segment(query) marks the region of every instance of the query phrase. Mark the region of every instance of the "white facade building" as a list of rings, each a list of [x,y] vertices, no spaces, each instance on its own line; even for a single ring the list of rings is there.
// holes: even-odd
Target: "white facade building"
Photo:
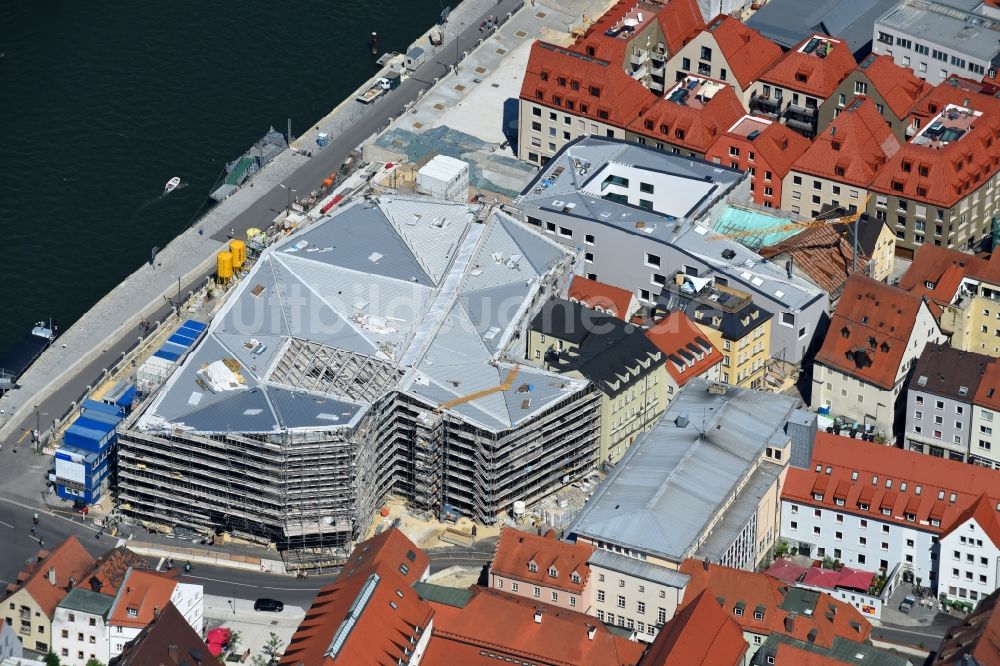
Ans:
[[[957,520],[940,540],[940,566],[938,594],[946,594],[950,598],[976,603],[997,589],[1000,578],[1000,524],[998,520],[998,505],[983,495]]]
[[[462,160],[438,154],[417,172],[416,185],[422,191],[435,197],[451,201],[464,203],[468,200],[470,179],[470,168],[468,163]]]
[[[130,570],[120,588],[108,615],[109,641],[109,659],[121,654],[126,643],[136,637],[171,602],[184,618],[199,635],[203,635],[203,589],[201,585],[181,583],[151,572]]]
[[[52,630],[52,648],[64,666],[85,666],[90,659],[95,658],[104,663],[108,662],[111,656],[109,648],[109,633],[106,620],[115,598],[86,589],[78,588],[71,591],[56,608],[53,619]]]

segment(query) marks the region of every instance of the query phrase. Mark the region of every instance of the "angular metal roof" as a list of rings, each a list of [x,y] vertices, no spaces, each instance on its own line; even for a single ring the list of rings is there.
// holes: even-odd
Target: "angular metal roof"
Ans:
[[[583,508],[570,529],[572,533],[661,556],[678,562],[692,555],[707,526],[774,439],[775,433],[780,433],[800,402],[796,398],[727,386],[724,396],[708,392],[709,383],[701,378],[691,380],[674,400],[657,425],[634,444]],[[738,506],[730,506],[729,511],[738,510]]]
[[[203,432],[279,432],[284,429],[329,429],[355,425],[373,401],[394,390],[404,390],[433,407],[448,401],[450,410],[487,429],[506,430],[586,384],[508,363],[505,356],[548,272],[569,257],[565,249],[495,209],[483,223],[475,223],[477,207],[421,197],[384,197],[350,205],[266,250],[228,298],[203,339],[156,395],[136,424],[140,428],[180,428]],[[514,386],[502,386],[508,377],[518,378]]]

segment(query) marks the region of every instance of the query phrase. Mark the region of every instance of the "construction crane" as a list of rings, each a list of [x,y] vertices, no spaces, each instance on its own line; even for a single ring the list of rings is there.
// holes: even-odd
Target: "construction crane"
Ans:
[[[821,219],[816,217],[802,222],[789,222],[761,228],[713,232],[710,237],[714,240],[721,238],[739,239],[750,236],[762,236],[766,234],[790,231],[800,231],[812,228],[855,223],[853,238],[854,270],[857,271],[857,241],[858,235],[857,223],[863,213],[872,195],[868,192],[863,199],[856,211],[845,216]]]

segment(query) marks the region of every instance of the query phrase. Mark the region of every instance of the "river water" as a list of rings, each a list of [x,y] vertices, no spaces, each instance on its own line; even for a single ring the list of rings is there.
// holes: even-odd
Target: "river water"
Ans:
[[[228,161],[235,159],[273,125],[283,132],[290,117],[293,135],[323,116],[377,70],[369,49],[370,32],[378,31],[378,52],[401,51],[436,21],[443,7],[441,0],[289,0],[285,2],[178,0],[168,3],[143,3],[121,0],[77,2],[9,2],[0,21],[0,271],[0,355],[36,322],[53,316],[64,330],[159,247],[189,225]],[[169,196],[162,196],[164,182],[176,175],[184,184]]]

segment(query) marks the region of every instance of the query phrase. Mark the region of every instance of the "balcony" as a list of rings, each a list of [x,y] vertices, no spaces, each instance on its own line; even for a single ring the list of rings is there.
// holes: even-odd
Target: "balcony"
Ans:
[[[633,52],[631,59],[631,65],[638,66],[644,64],[649,57],[649,52],[643,49],[638,49]]]
[[[811,107],[805,107],[793,104],[789,104],[785,112],[786,118],[794,117],[806,121],[812,122],[816,115],[816,109]]]
[[[750,107],[750,111],[777,118],[781,110],[781,99],[755,94],[751,96]]]

